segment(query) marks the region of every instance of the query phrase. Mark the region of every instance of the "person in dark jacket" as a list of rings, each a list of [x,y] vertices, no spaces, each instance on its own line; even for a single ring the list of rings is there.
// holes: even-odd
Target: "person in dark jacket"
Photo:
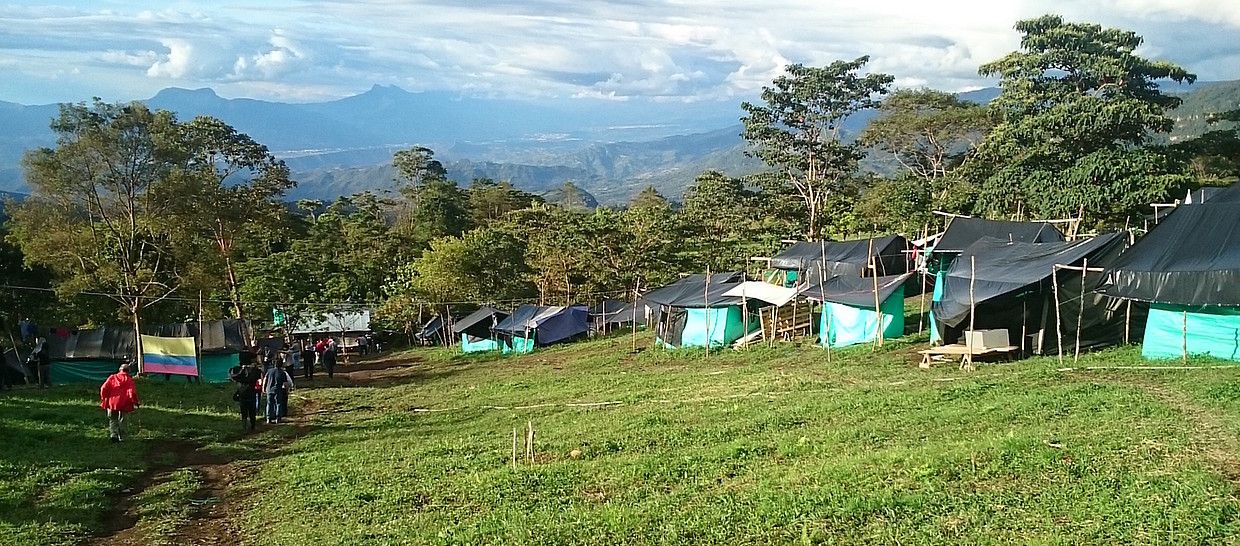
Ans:
[[[252,431],[256,428],[257,396],[256,385],[261,378],[262,372],[252,365],[252,361],[229,370],[229,379],[238,384],[233,396],[239,405],[243,430]]]
[[[288,389],[291,388],[289,377],[282,367],[278,365],[267,370],[263,374],[262,387],[267,400],[266,417],[266,423],[278,423],[282,412],[281,405],[281,400],[286,398]]]
[[[306,379],[313,380],[316,355],[312,340],[306,339],[298,342],[301,352],[301,360],[303,368],[303,375]]]
[[[50,359],[50,352],[46,338],[37,338],[35,351],[30,355],[30,360],[37,379],[37,383],[40,388],[46,388],[51,386],[50,373],[51,364]]]

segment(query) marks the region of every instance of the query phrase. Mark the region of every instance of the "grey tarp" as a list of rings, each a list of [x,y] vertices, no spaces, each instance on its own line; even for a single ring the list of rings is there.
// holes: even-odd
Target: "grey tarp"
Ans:
[[[537,345],[542,346],[573,338],[588,331],[588,310],[585,306],[551,307],[526,304],[517,308],[513,313],[494,327],[495,332],[509,336],[522,337],[532,334]]]
[[[136,346],[133,328],[117,326],[106,326],[97,329],[81,330],[64,337],[53,335],[46,339],[51,360],[81,359],[104,360],[119,360],[136,355]]]
[[[644,298],[638,298],[636,302],[625,302],[617,300],[606,300],[603,307],[597,310],[606,312],[597,316],[596,320],[600,320],[604,325],[619,324],[627,324],[632,322],[645,323],[649,310],[649,305]]]
[[[1025,222],[999,221],[965,217],[953,217],[943,234],[933,248],[933,253],[959,253],[972,244],[984,238],[997,239],[1010,242],[1033,243],[1063,242],[1063,236],[1052,224],[1040,222]]]
[[[878,285],[878,301],[883,302],[904,285],[912,275],[910,272],[905,274],[888,276],[876,278],[865,278],[849,276],[840,276],[831,278],[825,283],[815,283],[807,285],[800,290],[800,294],[808,299],[820,302],[824,301],[849,305],[859,307],[873,307],[875,303],[875,280]]]
[[[804,271],[816,269],[821,261],[829,276],[842,275],[861,276],[865,274],[873,257],[877,261],[880,276],[900,274],[908,271],[909,254],[904,252],[910,248],[908,241],[899,234],[877,238],[843,241],[813,242],[797,242],[782,251],[771,259],[771,267],[777,269]]]
[[[462,319],[453,323],[454,336],[466,334],[476,338],[486,338],[490,337],[492,329],[498,324],[508,318],[508,313],[484,306]]]
[[[246,332],[249,326],[245,321],[233,319],[208,321],[202,322],[202,335],[199,341],[203,353],[228,353],[241,352],[246,349]],[[161,325],[151,328],[147,333],[151,335],[166,337],[199,337],[199,322],[187,322]]]
[[[696,274],[685,277],[665,286],[652,291],[644,295],[645,301],[658,305],[688,308],[703,308],[709,306],[736,305],[741,303],[741,298],[722,295],[745,280],[741,272],[728,272],[709,275],[709,284],[706,274]]]
[[[1094,238],[1069,242],[1025,243],[985,238],[967,247],[946,272],[941,300],[931,304],[942,338],[949,341],[969,326],[971,308],[977,309],[973,320],[975,329],[1007,329],[1012,344],[1028,348],[1022,336],[1055,328],[1056,316],[1079,317],[1082,328],[1082,346],[1095,347],[1117,343],[1122,340],[1123,315],[1117,315],[1118,301],[1090,293],[1102,281],[1100,273],[1086,276],[1085,298],[1081,300],[1081,271],[1063,270],[1054,275],[1055,264],[1080,266],[1087,259],[1091,268],[1107,266],[1123,248],[1126,238],[1121,234],[1106,234]],[[1052,279],[1058,277],[1062,300],[1069,303],[1056,311],[1054,307]],[[1043,353],[1053,347],[1042,345]],[[1072,335],[1077,321],[1073,320]]]
[[[1221,201],[1227,192],[1221,192],[1204,204],[1178,207],[1166,218],[1119,257],[1107,272],[1107,283],[1101,290],[1111,296],[1147,302],[1195,306],[1240,306],[1240,204]]]

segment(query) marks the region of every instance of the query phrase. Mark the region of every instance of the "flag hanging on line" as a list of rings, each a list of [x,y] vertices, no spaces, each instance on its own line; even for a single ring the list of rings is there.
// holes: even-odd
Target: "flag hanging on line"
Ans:
[[[198,369],[195,342],[195,337],[161,337],[142,335],[143,365],[141,371],[145,373],[161,373],[194,376],[198,376]]]

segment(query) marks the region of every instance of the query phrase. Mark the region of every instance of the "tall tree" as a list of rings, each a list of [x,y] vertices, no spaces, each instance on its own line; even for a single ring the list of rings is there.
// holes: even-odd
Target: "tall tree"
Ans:
[[[178,195],[170,189],[172,172],[183,159],[175,117],[170,112],[152,112],[141,104],[107,104],[97,100],[91,107],[84,104],[63,105],[51,126],[57,137],[56,147],[32,150],[23,158],[27,181],[35,191],[14,213],[12,238],[21,248],[28,262],[54,270],[62,294],[93,290],[105,292],[122,308],[138,334],[141,311],[171,295],[180,287],[180,268],[171,244],[179,227],[176,215]]]
[[[870,123],[858,138],[858,143],[887,152],[910,174],[924,181],[934,195],[938,195],[944,190],[940,181],[970,153],[983,138],[991,125],[988,110],[985,106],[964,100],[953,94],[929,89],[905,89],[892,92],[878,107],[879,117]]]
[[[1075,216],[1081,208],[1103,221],[1122,223],[1126,216],[1142,212],[1148,203],[1159,201],[1190,183],[1183,162],[1164,147],[1149,144],[1150,135],[1169,132],[1174,124],[1167,112],[1179,105],[1182,99],[1160,92],[1157,81],[1193,82],[1197,76],[1172,63],[1146,59],[1135,54],[1143,39],[1131,31],[1101,27],[1095,24],[1067,23],[1060,16],[1048,15],[1018,22],[1016,28],[1022,35],[1020,49],[979,68],[982,75],[1000,77],[1001,94],[990,104],[998,123],[979,148],[975,161],[969,161],[967,174],[980,185],[976,204],[980,212],[995,214],[1023,213],[1041,217]]]
[[[471,217],[471,223],[475,226],[483,226],[494,222],[500,219],[510,212],[530,207],[531,204],[544,202],[542,198],[515,188],[508,181],[498,182],[488,178],[475,178],[466,191]]]
[[[806,236],[811,239],[819,237],[820,225],[826,215],[824,207],[835,195],[841,192],[848,178],[853,175],[864,152],[856,143],[845,141],[841,132],[843,122],[852,115],[875,106],[877,97],[886,94],[894,77],[882,73],[859,74],[870,59],[864,56],[851,61],[837,61],[825,67],[807,67],[799,64],[787,65],[784,73],[763,89],[761,106],[745,102],[741,107],[748,114],[740,119],[744,125],[743,137],[754,147],[750,153],[782,172],[804,203],[809,223]]]
[[[453,181],[448,179],[446,171],[441,163],[434,159],[434,153],[431,149],[420,146],[396,152],[393,157],[393,166],[398,174],[398,189],[406,201],[399,222],[405,235],[423,244],[436,237],[459,235],[470,228],[470,213],[467,194]]]

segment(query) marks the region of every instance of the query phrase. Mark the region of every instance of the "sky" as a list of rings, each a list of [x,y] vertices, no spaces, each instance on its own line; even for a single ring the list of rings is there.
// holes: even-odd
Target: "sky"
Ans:
[[[1014,22],[1047,13],[1134,31],[1146,38],[1140,54],[1181,64],[1205,81],[1240,78],[1240,0],[873,0],[869,1],[569,0],[290,1],[286,0],[145,1],[65,0],[54,2],[19,2],[0,5],[0,100],[28,104],[86,100],[95,95],[111,101],[148,98],[165,87],[212,88],[222,96],[298,102],[330,100],[360,93],[376,84],[395,85],[410,91],[445,91],[469,96],[561,101],[577,99],[680,101],[745,100],[755,96],[789,63],[819,65],[869,54],[870,69],[895,75],[897,86],[963,91],[995,84],[977,75],[977,67],[1017,48],[1019,39]]]

